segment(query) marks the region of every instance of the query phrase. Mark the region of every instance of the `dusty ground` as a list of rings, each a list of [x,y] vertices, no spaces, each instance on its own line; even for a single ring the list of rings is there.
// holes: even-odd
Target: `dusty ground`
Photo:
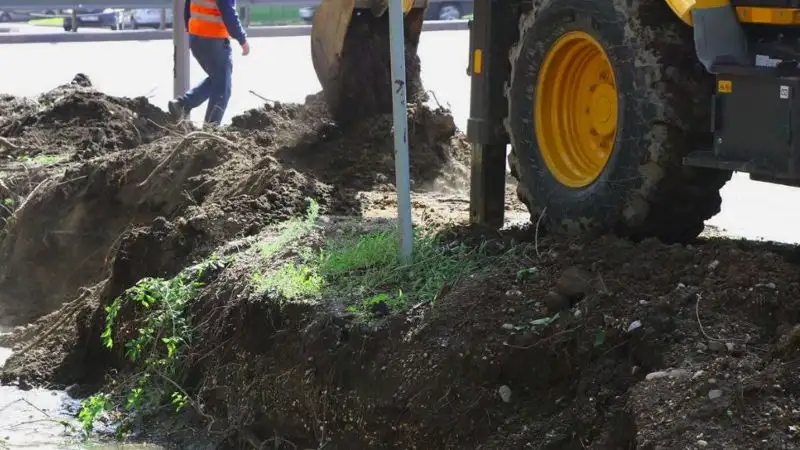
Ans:
[[[447,113],[417,106],[409,113],[415,215],[418,223],[445,228],[451,239],[500,253],[516,251],[480,274],[443,288],[439,298],[366,326],[330,304],[290,302],[252,291],[249,274],[259,263],[245,257],[217,272],[191,309],[200,333],[189,356],[186,386],[201,409],[189,423],[224,443],[284,448],[683,449],[800,449],[797,370],[799,281],[795,250],[713,238],[685,246],[646,241],[636,244],[611,238],[567,241],[538,236],[533,228],[482,235],[464,229],[468,146]],[[324,216],[346,217],[350,226],[365,227],[394,213],[393,166],[389,116],[380,116],[342,128],[332,123],[315,95],[303,105],[270,105],[239,117],[213,138],[198,137],[171,159],[166,159],[191,129],[165,123],[164,114],[141,100],[114,99],[78,85],[47,93],[40,102],[0,98],[0,133],[16,148],[4,150],[0,174],[7,202],[0,248],[0,316],[5,324],[21,325],[39,318],[7,339],[19,351],[1,377],[6,383],[98,386],[125,376],[121,351],[101,348],[99,337],[105,318],[103,307],[144,276],[170,276],[209,254],[243,255],[250,239],[264,239],[271,225],[305,213],[307,196],[319,200]],[[332,219],[311,239],[322,243],[342,225]],[[509,195],[507,211],[520,212],[520,205]],[[133,320],[118,333],[133,333]]]

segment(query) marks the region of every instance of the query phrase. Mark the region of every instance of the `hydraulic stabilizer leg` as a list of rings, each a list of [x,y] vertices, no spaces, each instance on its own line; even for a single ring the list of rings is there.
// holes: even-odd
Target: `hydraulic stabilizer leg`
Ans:
[[[471,77],[471,102],[467,130],[467,136],[472,146],[470,201],[470,219],[472,223],[499,228],[504,223],[506,166],[508,137],[502,124],[508,110],[503,88],[510,72],[509,51],[518,33],[515,26],[510,25],[516,23],[516,1],[475,0],[474,5],[474,18],[470,23],[470,59],[468,72]]]
[[[718,65],[735,65],[752,66],[754,57],[749,53],[747,37],[729,0],[698,0],[692,10],[692,19],[696,52],[699,60],[710,73],[715,73],[714,67]]]

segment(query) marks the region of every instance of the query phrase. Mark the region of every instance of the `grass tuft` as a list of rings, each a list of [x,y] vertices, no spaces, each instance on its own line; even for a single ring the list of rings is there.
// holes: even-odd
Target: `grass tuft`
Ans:
[[[307,248],[300,251],[299,261],[289,262],[271,270],[256,271],[251,280],[257,292],[269,292],[284,300],[342,300],[347,310],[369,319],[373,314],[400,311],[414,304],[436,301],[445,286],[454,284],[463,277],[483,271],[499,259],[507,258],[509,254],[491,255],[482,248],[447,241],[435,235],[417,231],[414,236],[414,251],[409,261],[400,258],[398,234],[393,231],[379,231],[363,234],[354,233],[336,237],[327,237],[323,248],[314,250]],[[262,256],[272,256],[289,242],[295,241],[313,229],[319,211],[312,201],[305,219],[289,222],[277,238],[260,246]]]

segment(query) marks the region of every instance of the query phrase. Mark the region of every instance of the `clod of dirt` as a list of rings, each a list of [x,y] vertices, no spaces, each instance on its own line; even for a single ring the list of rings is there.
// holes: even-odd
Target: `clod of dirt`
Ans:
[[[333,69],[337,76],[329,85],[329,89],[325,91],[325,97],[333,118],[339,123],[345,124],[365,119],[377,114],[388,114],[392,113],[393,89],[397,89],[391,75],[391,53],[389,47],[389,22],[388,13],[378,18],[370,13],[361,12],[352,17],[341,55],[340,66]],[[410,40],[412,34],[407,27],[405,47],[406,86],[408,103],[425,102],[429,97],[422,84],[420,59],[417,54],[418,40]],[[411,14],[420,14],[419,10]]]
[[[341,128],[329,129],[320,141],[306,143],[293,148],[285,148],[278,151],[278,157],[328,183],[355,190],[392,189],[395,178],[394,146],[392,134],[393,124],[391,115],[377,115]],[[432,110],[422,105],[411,105],[409,109],[409,146],[412,187],[420,189],[453,173],[456,179],[465,180],[469,158],[469,146],[462,134],[457,131],[452,116],[443,109]]]
[[[44,152],[57,153],[70,153],[73,160],[84,160],[103,153],[131,149],[137,146],[147,144],[168,134],[169,116],[163,111],[153,106],[143,96],[133,99],[112,97],[94,90],[86,76],[79,73],[71,83],[57,87],[39,97],[35,106],[18,101],[25,106],[0,116],[0,136],[26,142],[24,156],[30,157]],[[8,111],[14,102],[6,100],[0,107],[0,111]]]
[[[571,267],[562,273],[557,282],[554,290],[560,295],[568,299],[572,302],[578,301],[594,290],[598,290],[599,280],[597,276],[588,271],[575,267]]]

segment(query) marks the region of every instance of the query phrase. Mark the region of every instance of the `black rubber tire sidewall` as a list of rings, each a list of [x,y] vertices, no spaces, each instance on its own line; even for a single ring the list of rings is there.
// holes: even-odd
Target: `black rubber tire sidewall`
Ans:
[[[630,62],[635,60],[633,52],[625,41],[625,18],[618,15],[609,0],[561,0],[549,4],[537,13],[535,24],[523,37],[522,50],[515,64],[513,82],[510,88],[509,122],[513,146],[516,150],[522,179],[537,181],[527,186],[534,198],[543,199],[548,222],[556,224],[576,217],[591,217],[602,227],[613,227],[625,205],[627,195],[619,194],[636,189],[641,180],[639,169],[641,162],[642,141],[639,137],[647,134],[646,123],[632,118],[645,117],[643,106],[634,93],[636,84],[634,67]],[[551,173],[541,155],[535,133],[534,112],[537,78],[546,54],[558,38],[569,31],[585,31],[602,44],[612,65],[618,93],[618,125],[615,143],[610,159],[597,180],[583,188],[570,188],[559,182]]]

